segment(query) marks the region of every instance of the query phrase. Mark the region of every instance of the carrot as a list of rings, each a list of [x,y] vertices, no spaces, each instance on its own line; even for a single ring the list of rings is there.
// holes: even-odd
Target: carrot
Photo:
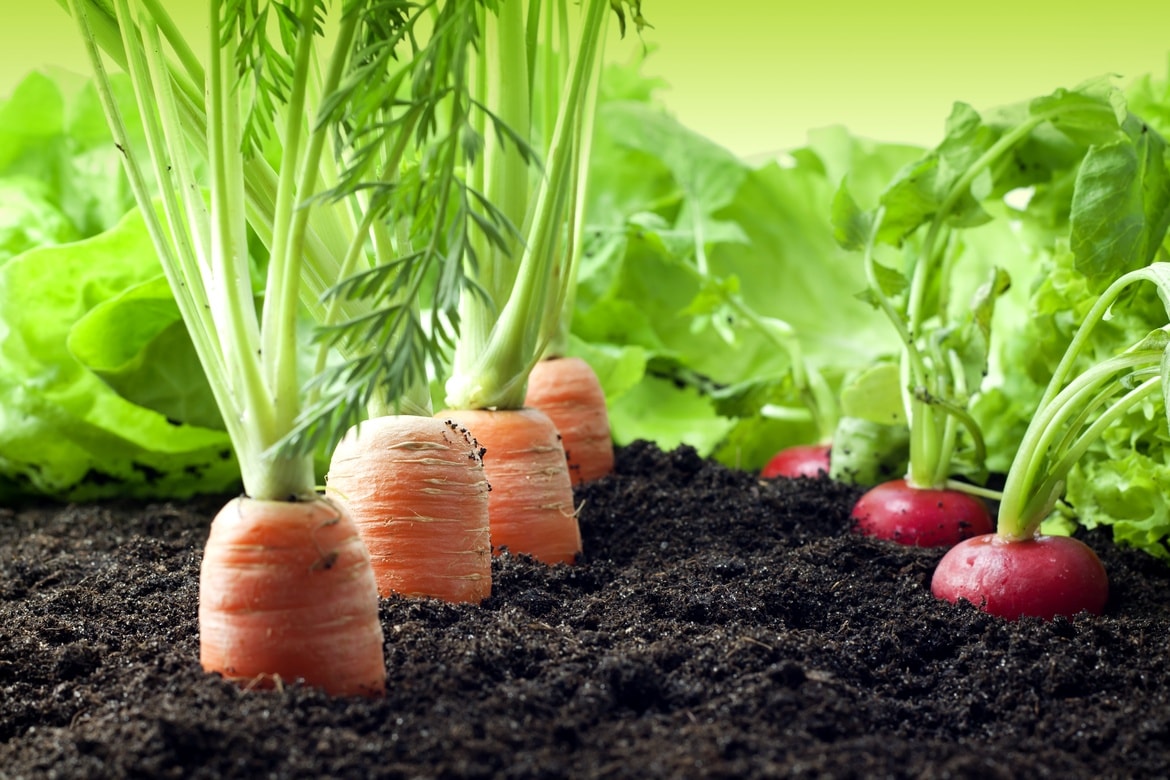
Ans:
[[[564,455],[555,426],[545,414],[535,409],[524,408],[513,410],[447,410],[437,416],[457,422],[469,429],[485,449],[484,468],[491,490],[489,497],[489,515],[493,552],[506,548],[513,554],[528,554],[545,563],[573,562],[582,549],[581,537],[573,503],[572,488]]]
[[[586,361],[576,357],[562,357],[543,360],[536,364],[529,376],[525,406],[539,409],[549,416],[560,433],[568,461],[570,477],[574,485],[598,479],[611,473],[614,465],[614,452],[605,398],[597,375]]]
[[[272,687],[282,682],[300,679],[333,695],[381,695],[384,691],[383,634],[379,618],[377,592],[367,552],[347,511],[335,502],[322,498],[303,502],[258,500],[245,497],[231,500],[214,518],[202,562],[199,606],[201,663],[205,671],[216,672],[247,687]]]
[[[409,415],[388,415],[369,420],[350,430],[335,449],[327,477],[327,493],[345,501],[369,551],[380,595],[431,596],[454,602],[478,603],[491,594],[491,565],[487,483],[479,445],[466,430],[448,421]]]

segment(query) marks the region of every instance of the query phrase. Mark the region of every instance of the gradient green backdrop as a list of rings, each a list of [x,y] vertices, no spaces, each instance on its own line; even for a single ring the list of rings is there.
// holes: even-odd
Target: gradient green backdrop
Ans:
[[[964,2],[826,0],[796,3],[759,0],[644,0],[646,16],[656,26],[644,37],[658,47],[647,70],[670,81],[663,100],[685,123],[745,157],[801,145],[808,129],[839,123],[868,138],[934,144],[953,100],[960,99],[980,108],[1030,97],[1107,72],[1119,73],[1125,82],[1144,73],[1166,74],[1170,44],[1170,2],[1166,0],[1115,0],[1109,3],[1078,0],[991,0]],[[0,94],[7,95],[22,75],[33,67],[49,65],[84,71],[84,62],[70,21],[53,0],[7,0],[0,27]],[[200,20],[202,0],[170,0],[179,19]],[[608,52],[615,57],[628,57],[636,43],[614,43]]]

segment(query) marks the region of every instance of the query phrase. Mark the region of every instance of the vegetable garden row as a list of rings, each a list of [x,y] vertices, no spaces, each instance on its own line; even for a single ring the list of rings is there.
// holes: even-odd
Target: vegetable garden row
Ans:
[[[479,603],[491,594],[491,556],[503,549],[553,565],[574,563],[590,508],[574,504],[574,485],[607,477],[618,446],[646,437],[667,448],[680,443],[764,478],[829,478],[869,487],[854,509],[855,531],[906,545],[951,547],[933,575],[933,594],[1009,619],[1100,613],[1108,602],[1108,575],[1092,549],[1068,535],[1076,525],[1112,527],[1114,539],[1170,561],[1170,260],[1166,235],[1170,220],[1170,82],[1149,77],[1124,85],[1106,77],[984,113],[957,102],[933,150],[859,140],[837,127],[811,133],[808,146],[753,167],[677,124],[655,101],[656,82],[641,76],[642,36],[652,37],[638,0],[365,2],[227,0],[209,4],[210,51],[194,52],[159,0],[67,0],[94,74],[83,87],[32,73],[0,108],[0,335],[0,499],[181,496],[243,489],[216,517],[202,562],[199,615],[202,666],[248,686],[298,678],[336,695],[380,695],[386,679],[379,594]],[[623,51],[605,46],[611,24],[623,30]]]

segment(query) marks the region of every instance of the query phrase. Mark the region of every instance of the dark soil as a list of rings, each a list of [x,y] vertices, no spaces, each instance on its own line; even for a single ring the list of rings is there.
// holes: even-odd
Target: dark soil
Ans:
[[[1162,778],[1170,776],[1170,568],[1144,554],[1115,548],[1103,534],[1088,536],[1112,576],[1113,593],[1106,616],[1011,624],[932,598],[927,585],[939,551],[905,548],[848,534],[852,489],[826,482],[782,480],[768,484],[703,460],[687,449],[665,454],[645,444],[619,452],[617,475],[579,490],[587,556],[579,566],[550,568],[507,556],[496,560],[494,596],[480,608],[395,599],[382,602],[389,693],[381,700],[334,700],[296,685],[274,692],[244,692],[199,669],[196,612],[198,563],[208,524],[222,499],[143,505],[109,504],[0,511],[0,778],[177,777],[733,777]]]

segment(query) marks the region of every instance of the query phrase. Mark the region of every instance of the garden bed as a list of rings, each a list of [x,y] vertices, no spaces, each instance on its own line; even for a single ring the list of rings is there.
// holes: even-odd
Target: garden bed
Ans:
[[[147,504],[113,503],[0,510],[0,778],[85,777],[685,777],[710,776],[953,777],[1162,777],[1170,775],[1170,568],[1143,553],[1115,548],[1101,532],[1086,536],[1109,570],[1113,591],[1105,617],[1010,624],[933,598],[927,586],[940,551],[900,547],[847,534],[848,512],[857,491],[833,483],[807,480],[766,483],[701,459],[686,448],[670,453],[640,443],[619,451],[616,475],[578,490],[586,555],[580,566],[548,568],[508,556],[496,559],[494,596],[480,608],[395,599],[382,601],[389,693],[380,700],[332,700],[305,688],[245,693],[199,669],[196,612],[199,559],[211,516],[223,499]]]

